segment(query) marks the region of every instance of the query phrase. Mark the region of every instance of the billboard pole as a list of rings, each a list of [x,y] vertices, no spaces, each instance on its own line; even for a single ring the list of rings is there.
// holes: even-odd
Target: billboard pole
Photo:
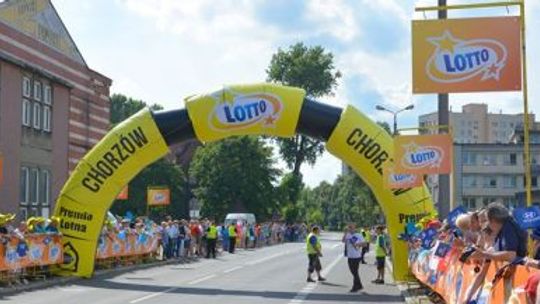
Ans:
[[[523,84],[522,91],[523,95],[524,111],[524,155],[525,157],[524,162],[525,178],[526,206],[532,206],[531,184],[531,172],[530,149],[530,142],[529,133],[530,125],[528,105],[528,95],[527,76],[526,53],[526,46],[525,23],[525,0],[521,0],[520,7],[521,36],[522,62],[522,78]]]
[[[447,174],[439,174],[438,183],[438,198],[437,202],[439,213],[444,219],[448,214],[451,208],[450,180],[450,176]],[[449,120],[449,93],[438,93],[438,125],[448,126],[450,125]],[[439,9],[438,12],[438,19],[447,19],[447,9]],[[438,7],[446,7],[448,1],[444,0],[438,0]],[[446,133],[449,131],[444,128],[440,128],[438,133]]]

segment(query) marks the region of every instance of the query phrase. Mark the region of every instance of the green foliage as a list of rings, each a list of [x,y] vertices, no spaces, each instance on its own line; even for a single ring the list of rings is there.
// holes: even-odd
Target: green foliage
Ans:
[[[241,136],[218,141],[199,148],[196,152],[190,168],[189,175],[197,184],[193,191],[197,198],[202,204],[201,215],[221,219],[229,212],[251,212],[256,214],[258,218],[265,219],[278,206],[273,184],[280,173],[278,169],[274,168],[274,161],[272,157],[272,148],[266,145],[263,140],[252,136]]]
[[[380,121],[375,122],[386,131],[389,135],[393,135],[393,133],[391,129],[389,124],[386,122]]]
[[[167,186],[171,192],[171,204],[166,207],[158,209],[155,207],[151,209],[153,215],[160,217],[165,214],[169,214],[177,218],[189,216],[183,213],[185,204],[188,204],[188,196],[184,190],[184,186],[187,181],[181,169],[175,165],[163,159],[142,170],[133,180],[129,182],[129,197],[127,201],[119,200],[115,200],[111,208],[112,213],[123,215],[129,210],[136,215],[145,215],[147,211],[146,208],[147,197],[146,192],[148,186]],[[110,110],[111,123],[113,126],[128,118],[148,105],[144,101],[131,98],[121,94],[115,94],[111,96],[111,112]],[[152,110],[162,110],[161,105],[155,104],[149,107]]]
[[[331,94],[333,90],[337,85],[337,80],[341,77],[341,73],[335,70],[333,54],[324,50],[322,46],[308,47],[302,43],[298,43],[291,46],[286,50],[278,49],[277,53],[273,55],[267,71],[267,80],[280,83],[286,85],[300,87],[306,90],[307,95],[313,97],[320,97]],[[297,135],[292,138],[276,138],[275,140],[279,147],[279,152],[289,169],[291,169],[295,176],[300,177],[300,168],[303,163],[314,164],[319,156],[321,156],[324,150],[324,146],[321,141],[301,135]]]
[[[144,101],[131,98],[121,94],[113,94],[111,97],[110,120],[111,125],[113,126],[126,119],[134,114],[143,108],[147,106],[147,105]],[[154,111],[161,110],[164,108],[158,104],[154,104],[149,108]]]

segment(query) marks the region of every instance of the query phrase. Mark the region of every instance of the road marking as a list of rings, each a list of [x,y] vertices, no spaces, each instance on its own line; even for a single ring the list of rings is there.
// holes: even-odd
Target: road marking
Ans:
[[[169,288],[160,292],[153,293],[143,297],[130,301],[131,304],[137,303],[148,299],[153,298],[160,295],[173,291],[178,289],[180,287],[171,287],[173,288]]]
[[[190,282],[187,284],[192,285],[208,280],[217,276],[216,274],[214,274],[204,277],[201,278]]]
[[[249,262],[248,262],[245,264],[251,266],[256,265],[262,263],[275,258],[285,255],[290,253],[290,251],[285,251],[287,252],[284,252],[272,255],[268,257],[267,257],[257,260]]]
[[[289,304],[299,304],[303,303],[309,294],[317,287],[317,283],[308,283],[305,287],[300,290],[294,298],[290,301],[289,300]],[[328,265],[321,273],[322,277],[326,277],[342,258],[340,255],[333,260],[331,264]]]
[[[236,266],[238,267],[234,267],[230,269],[223,271],[224,273],[228,273],[232,272],[236,270],[242,269],[244,267],[242,266]]]

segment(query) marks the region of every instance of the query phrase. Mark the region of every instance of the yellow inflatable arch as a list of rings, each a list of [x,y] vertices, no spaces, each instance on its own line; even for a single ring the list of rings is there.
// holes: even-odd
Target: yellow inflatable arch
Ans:
[[[146,109],[140,111],[111,130],[79,163],[64,186],[57,201],[54,214],[61,218],[60,230],[64,236],[65,263],[60,267],[59,274],[89,277],[93,274],[97,243],[106,213],[116,196],[129,181],[145,167],[168,154],[168,146],[194,137],[205,143],[231,136],[253,134],[290,137],[296,132],[324,140],[328,151],[348,164],[371,188],[385,215],[393,249],[392,260],[394,267],[394,277],[399,280],[405,280],[408,272],[406,243],[397,239],[405,224],[434,212],[432,201],[425,187],[391,190],[383,186],[383,165],[393,161],[393,143],[390,135],[358,110],[349,105],[345,110],[310,100],[301,89],[264,83],[247,85],[232,85],[211,93],[186,98],[186,109],[153,113]]]

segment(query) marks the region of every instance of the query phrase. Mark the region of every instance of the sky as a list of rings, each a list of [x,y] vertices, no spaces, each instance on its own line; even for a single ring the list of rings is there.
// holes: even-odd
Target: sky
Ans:
[[[158,103],[169,109],[184,107],[183,99],[194,94],[211,91],[225,84],[262,82],[266,79],[265,71],[273,54],[280,48],[284,49],[299,41],[311,46],[320,45],[334,54],[336,67],[343,75],[333,95],[320,100],[341,107],[352,104],[376,121],[385,121],[392,124],[392,114],[375,110],[377,104],[396,110],[413,103],[415,109],[401,113],[398,119],[399,127],[417,127],[419,115],[437,111],[437,95],[413,95],[411,87],[411,20],[435,19],[435,13],[414,13],[414,6],[436,5],[437,0],[354,0],[134,0],[52,0],[71,35],[89,66],[113,80],[111,93],[120,93],[151,103]],[[529,96],[530,111],[540,113],[540,57],[534,54],[540,54],[540,0],[527,0],[526,14]],[[523,113],[522,92],[450,94],[450,106],[455,111],[460,111],[463,104],[473,102],[488,103],[490,112]],[[324,180],[332,182],[341,171],[341,162],[326,152],[313,167],[304,164],[302,171],[306,185],[314,187]],[[473,16],[504,16],[517,14],[515,9],[498,8],[469,11],[449,12],[449,18]],[[448,4],[471,3],[465,0],[448,0]]]

